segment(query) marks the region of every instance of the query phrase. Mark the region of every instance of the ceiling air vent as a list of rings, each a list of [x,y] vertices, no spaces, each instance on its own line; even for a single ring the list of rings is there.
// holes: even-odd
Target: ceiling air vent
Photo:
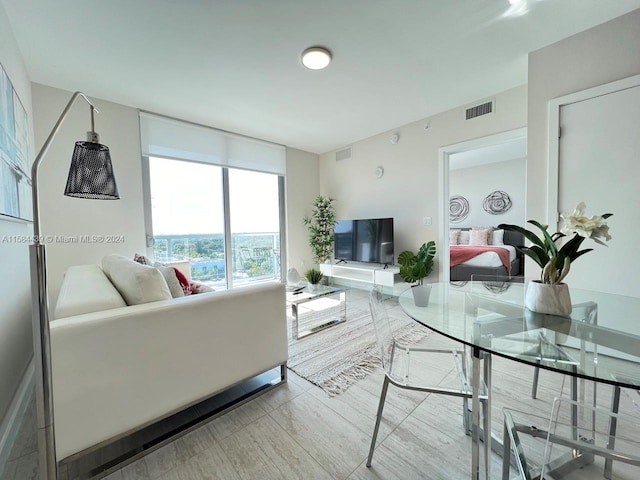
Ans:
[[[351,146],[347,148],[343,149],[336,152],[335,155],[336,161],[341,161],[351,159],[352,155],[352,151]]]
[[[490,100],[490,101],[477,105],[470,107],[465,110],[465,119],[468,120],[481,116],[490,114],[494,113],[494,106],[495,100]]]

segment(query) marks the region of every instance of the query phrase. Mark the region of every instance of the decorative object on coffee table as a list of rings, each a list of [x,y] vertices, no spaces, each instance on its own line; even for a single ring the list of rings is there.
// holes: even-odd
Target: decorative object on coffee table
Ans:
[[[431,273],[433,266],[433,262],[436,252],[436,245],[434,241],[429,241],[421,246],[416,255],[408,250],[402,252],[398,257],[398,262],[400,265],[400,275],[403,280],[408,283],[415,283],[411,287],[414,298],[415,305],[419,307],[424,307],[428,306],[431,286],[423,284],[423,279]]]
[[[310,269],[305,272],[305,277],[309,283],[308,287],[310,291],[315,292],[317,289],[318,284],[321,280],[323,276],[322,272],[318,270],[314,269]]]
[[[594,249],[590,248],[579,250],[584,240],[589,237],[601,245],[605,245],[601,238],[607,241],[611,239],[606,219],[612,216],[611,212],[590,217],[585,216],[586,205],[582,201],[576,208],[572,214],[562,213],[561,217],[564,223],[562,229],[552,235],[548,233],[548,225],[543,225],[533,219],[528,221],[542,232],[542,237],[517,225],[501,224],[499,228],[518,232],[523,234],[533,245],[529,247],[521,246],[515,247],[536,262],[541,268],[541,278],[529,283],[525,298],[525,306],[534,312],[558,315],[569,315],[572,309],[568,286],[562,282],[570,271],[571,262]],[[572,234],[572,238],[561,246],[562,238]]]

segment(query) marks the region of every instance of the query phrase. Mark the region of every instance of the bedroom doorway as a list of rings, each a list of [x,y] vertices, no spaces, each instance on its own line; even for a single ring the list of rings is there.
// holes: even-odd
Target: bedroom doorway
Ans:
[[[449,233],[450,229],[466,230],[475,227],[494,227],[501,223],[510,223],[524,225],[526,220],[526,127],[440,148],[439,176],[440,180],[440,210],[442,218],[439,240],[441,254],[439,277],[443,282],[451,279],[450,264]],[[497,264],[493,267],[493,262],[501,262],[495,254],[493,259],[480,257],[471,261],[471,265],[476,264],[489,268],[500,268]],[[524,262],[519,262],[521,276],[524,272]],[[489,271],[481,268],[479,272]],[[466,241],[465,234],[462,241]]]

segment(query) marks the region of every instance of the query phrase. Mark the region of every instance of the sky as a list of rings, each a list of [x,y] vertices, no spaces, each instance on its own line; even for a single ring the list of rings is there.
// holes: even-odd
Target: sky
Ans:
[[[153,229],[154,235],[223,233],[224,229],[222,194],[222,167],[192,162],[155,158],[149,159]],[[233,169],[229,169],[229,186],[232,233],[248,233],[277,232],[279,228],[279,208],[277,175]]]

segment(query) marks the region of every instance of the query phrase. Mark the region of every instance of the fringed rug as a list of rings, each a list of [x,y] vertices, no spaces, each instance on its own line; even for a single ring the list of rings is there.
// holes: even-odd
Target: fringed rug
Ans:
[[[331,396],[338,394],[379,367],[381,363],[372,322],[368,308],[362,298],[351,301],[352,290],[347,295],[347,321],[298,340],[293,340],[289,330],[289,354],[288,367],[300,376],[323,389]],[[386,301],[388,314],[395,338],[405,343],[416,343],[428,335],[428,330],[410,319],[399,309],[397,298],[393,297]],[[288,325],[290,330],[291,324],[291,313],[289,309]],[[353,296],[363,295],[354,291]]]

